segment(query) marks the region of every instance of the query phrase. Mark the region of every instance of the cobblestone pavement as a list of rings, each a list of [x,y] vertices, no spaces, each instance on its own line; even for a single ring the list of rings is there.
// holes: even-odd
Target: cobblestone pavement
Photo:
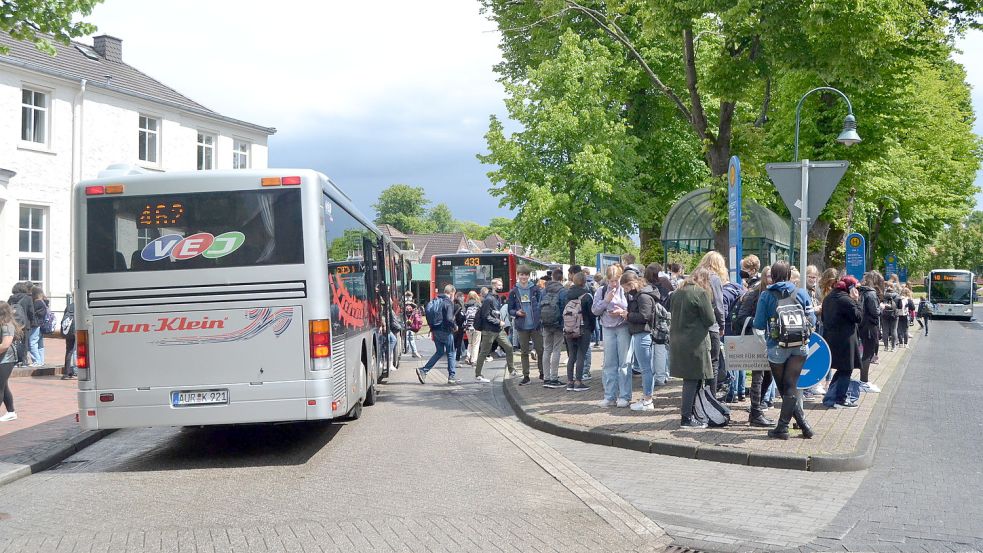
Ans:
[[[980,464],[983,423],[979,402],[983,389],[979,371],[983,344],[983,325],[979,322],[931,321],[930,334],[919,344],[890,410],[874,463],[858,491],[814,545],[820,550],[911,552],[934,551],[983,551],[983,469]],[[976,307],[977,318],[983,315],[983,308]]]
[[[600,379],[601,357],[596,351],[593,363],[595,378],[590,392],[572,394],[562,389],[548,389],[538,385],[517,387],[516,396],[526,412],[554,421],[596,432],[627,435],[648,440],[667,440],[696,447],[715,446],[781,454],[814,455],[851,454],[857,447],[858,440],[880,396],[876,394],[862,394],[859,409],[826,409],[818,399],[804,402],[805,414],[817,434],[811,440],[793,439],[784,441],[767,438],[767,428],[750,427],[747,422],[749,417],[749,401],[730,404],[732,423],[725,428],[695,430],[679,428],[679,413],[681,398],[681,380],[674,379],[666,386],[657,388],[654,394],[655,411],[635,412],[625,408],[602,408],[595,404],[604,397]],[[880,353],[880,363],[871,366],[871,382],[881,386],[893,375],[905,350]],[[641,378],[636,376],[633,383],[634,401],[641,398]],[[781,404],[779,399],[770,414],[774,419]],[[919,338],[916,336],[911,343],[915,348]],[[798,432],[791,430],[793,438]]]
[[[0,552],[93,551],[588,551],[661,550],[667,542],[664,533],[636,509],[551,450],[515,420],[499,420],[490,385],[419,386],[411,369],[402,369],[385,388],[379,402],[353,423],[267,425],[234,427],[129,429],[116,432],[49,470],[0,487]]]

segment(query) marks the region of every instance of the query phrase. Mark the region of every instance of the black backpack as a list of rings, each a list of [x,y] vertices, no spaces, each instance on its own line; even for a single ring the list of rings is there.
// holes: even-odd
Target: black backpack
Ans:
[[[892,297],[890,298],[886,298],[885,305],[882,312],[885,317],[892,318],[897,317],[896,297]]]
[[[435,298],[428,303],[425,310],[425,316],[431,331],[436,330],[443,330],[444,322],[444,311],[443,300],[440,298]]]
[[[10,304],[13,314],[14,321],[21,327],[28,329],[30,328],[28,316],[23,305],[19,300]]]
[[[722,286],[722,294],[725,313],[725,324],[721,331],[724,335],[731,334],[728,331],[734,328],[743,298],[747,292],[742,285],[731,282],[728,282]],[[738,330],[737,334],[741,333]]]
[[[560,304],[560,296],[563,291],[562,287],[557,290],[550,291],[549,288],[542,296],[540,302],[540,310],[541,320],[544,327],[553,328],[561,328],[563,323],[562,310]]]

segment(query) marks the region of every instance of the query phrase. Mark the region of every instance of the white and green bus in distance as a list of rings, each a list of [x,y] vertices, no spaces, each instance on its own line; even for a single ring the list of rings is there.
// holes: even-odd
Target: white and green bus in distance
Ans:
[[[973,316],[973,303],[975,299],[976,290],[974,274],[967,270],[945,269],[931,270],[926,280],[926,299],[929,304],[933,317],[950,317],[971,320]]]
[[[360,416],[362,406],[375,403],[377,382],[386,376],[390,365],[387,326],[392,298],[401,298],[407,279],[394,276],[405,266],[399,251],[325,175],[310,170],[267,169],[146,174],[127,173],[78,183],[74,190],[76,213],[74,228],[79,420],[85,429],[155,426],[187,426],[310,420]]]

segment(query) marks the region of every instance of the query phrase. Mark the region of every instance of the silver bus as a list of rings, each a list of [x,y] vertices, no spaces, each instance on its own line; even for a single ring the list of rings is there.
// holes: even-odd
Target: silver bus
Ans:
[[[953,317],[971,320],[973,315],[973,303],[975,299],[975,281],[973,273],[967,270],[943,269],[931,270],[926,280],[926,297],[933,317]]]
[[[79,420],[84,429],[230,424],[360,417],[362,406],[375,403],[377,385],[400,356],[389,347],[392,317],[401,317],[402,309],[394,309],[410,277],[400,252],[328,177],[311,170],[266,169],[143,174],[106,177],[78,183],[73,191],[76,208],[74,235]]]

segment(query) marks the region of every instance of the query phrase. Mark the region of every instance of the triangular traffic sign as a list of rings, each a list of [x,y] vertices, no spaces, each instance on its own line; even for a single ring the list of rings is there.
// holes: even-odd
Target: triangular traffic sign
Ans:
[[[809,201],[808,208],[809,228],[814,224],[849,166],[849,161],[809,161]],[[793,219],[797,221],[800,216],[800,210],[799,199],[801,194],[802,162],[766,163],[766,170],[768,174],[789,210]]]

